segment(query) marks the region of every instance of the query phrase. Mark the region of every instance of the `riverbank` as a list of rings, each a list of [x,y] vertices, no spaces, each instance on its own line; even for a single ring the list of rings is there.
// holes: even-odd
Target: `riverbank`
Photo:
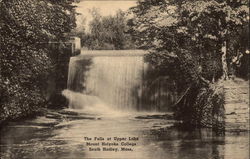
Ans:
[[[238,78],[237,78],[233,80],[223,81],[221,85],[222,85],[224,91],[225,97],[225,102],[224,106],[225,112],[224,111],[225,124],[225,128],[226,132],[236,132],[249,131],[249,82]],[[65,111],[66,106],[63,108],[54,109],[40,108],[35,110],[29,113],[19,117],[5,120],[0,123],[1,128],[9,125],[9,123],[20,121],[33,120],[37,118],[44,117],[45,117],[49,119],[56,119],[60,121],[60,120],[68,118],[69,120],[74,119],[91,119],[93,118],[86,117],[82,117],[76,116],[80,114],[75,112],[69,111]],[[147,119],[154,118],[154,117],[149,116],[143,117],[138,116],[138,119],[142,118],[149,118]],[[173,116],[168,116],[168,119],[173,118]],[[65,115],[69,115],[67,116],[65,118]],[[165,115],[163,118],[166,117]],[[44,120],[47,121],[49,120]]]
[[[50,64],[45,64],[49,67],[45,70],[41,71],[36,75],[40,77],[38,77],[33,79],[34,74],[28,75],[27,76],[32,79],[31,84],[27,86],[22,83],[12,83],[11,81],[7,81],[0,89],[1,93],[0,108],[0,126],[6,124],[6,122],[25,119],[28,118],[32,118],[45,112],[47,108],[63,109],[63,107],[68,105],[66,98],[63,97],[61,93],[67,86],[68,69],[69,61],[72,55],[71,44],[67,43],[54,43],[50,44],[46,43],[43,43],[38,46],[44,49],[44,54],[48,54],[49,56],[47,60]],[[15,76],[15,80],[17,80],[19,76]],[[24,76],[20,77],[19,82],[20,82],[23,77]],[[45,74],[39,74],[43,72]],[[27,74],[22,74],[25,76]]]

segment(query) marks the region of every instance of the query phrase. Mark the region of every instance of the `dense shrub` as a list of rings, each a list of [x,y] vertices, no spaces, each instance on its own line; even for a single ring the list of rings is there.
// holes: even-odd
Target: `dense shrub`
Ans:
[[[44,95],[44,89],[50,72],[54,66],[48,49],[46,44],[49,41],[56,41],[63,40],[65,36],[65,33],[69,32],[75,26],[74,17],[74,7],[72,6],[70,1],[64,0],[57,1],[51,0],[2,0],[0,3],[0,78],[0,122],[1,122],[7,119],[14,119],[18,117],[26,116],[36,111],[45,106],[46,99]]]
[[[177,105],[176,104],[175,111],[175,115],[176,119],[183,121],[184,125],[191,128],[192,127],[210,127],[219,130],[223,130],[224,128],[224,97],[223,88],[217,84],[213,84],[208,87],[201,87],[203,88],[196,87],[192,87]]]
[[[183,94],[176,106],[177,117],[184,122],[199,126],[209,125],[206,120],[212,120],[214,115],[219,112],[214,110],[222,110],[221,107],[223,99],[222,95],[216,91],[217,89],[211,88],[211,84],[216,82],[221,79],[226,79],[229,77],[231,68],[240,61],[246,63],[247,59],[248,46],[247,42],[248,28],[249,15],[248,4],[247,0],[237,1],[205,0],[190,1],[190,0],[175,1],[169,0],[161,0],[157,1],[151,0],[145,1],[138,1],[137,6],[131,8],[132,17],[129,24],[137,44],[142,48],[151,49],[150,55],[147,55],[147,59],[154,65],[166,71],[165,76],[174,76],[178,83],[183,85]],[[241,70],[237,69],[238,74],[248,74],[244,63]],[[170,70],[176,70],[175,74]],[[216,126],[217,122],[211,122]]]

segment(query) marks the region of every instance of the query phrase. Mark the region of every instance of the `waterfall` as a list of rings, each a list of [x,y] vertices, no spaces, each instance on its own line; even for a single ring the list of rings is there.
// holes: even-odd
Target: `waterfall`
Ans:
[[[140,89],[140,85],[142,82],[142,73],[144,65],[143,58],[142,56],[129,57],[116,57],[97,57],[93,58],[93,64],[85,79],[86,89],[83,94],[90,94],[98,97],[113,108],[115,109],[130,110],[135,110],[139,99],[135,97],[139,96]]]
[[[161,107],[171,103],[175,97],[173,97],[175,93],[170,93],[162,88],[161,87],[165,83],[160,80],[152,82],[151,73],[148,73],[148,64],[144,62],[143,53],[130,53],[127,51],[113,51],[109,52],[105,51],[92,51],[92,52],[83,54],[75,57],[71,57],[69,66],[68,81],[68,90],[63,91],[63,95],[69,99],[69,107],[75,109],[82,109],[86,108],[97,109],[106,109],[106,108],[114,110],[131,111],[147,109],[152,110],[159,110]]]

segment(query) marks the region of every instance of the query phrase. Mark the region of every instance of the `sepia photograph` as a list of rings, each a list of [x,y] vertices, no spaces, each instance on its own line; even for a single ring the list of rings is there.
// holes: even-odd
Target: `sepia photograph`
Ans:
[[[243,0],[0,0],[0,159],[246,159],[250,159],[249,134],[249,80],[250,76],[249,29],[249,0]]]

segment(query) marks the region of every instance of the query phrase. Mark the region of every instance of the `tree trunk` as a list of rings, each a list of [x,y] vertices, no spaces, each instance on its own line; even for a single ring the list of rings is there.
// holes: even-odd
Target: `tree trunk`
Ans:
[[[221,52],[222,50],[222,56],[221,60],[222,62],[222,66],[223,72],[222,79],[227,80],[228,78],[228,68],[226,58],[227,53],[226,44],[227,44],[226,41],[225,41],[222,46]]]

